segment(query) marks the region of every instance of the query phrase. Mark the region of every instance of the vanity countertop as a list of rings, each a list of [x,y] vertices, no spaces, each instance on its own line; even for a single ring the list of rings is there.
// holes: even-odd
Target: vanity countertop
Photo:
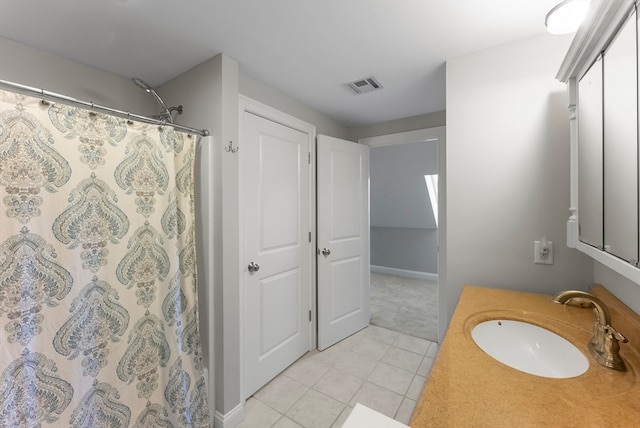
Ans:
[[[605,301],[611,312],[613,327],[628,338],[629,343],[620,343],[620,354],[628,367],[626,373],[601,367],[590,355],[588,348],[594,319],[593,310],[552,303],[551,296],[470,286],[465,286],[438,354],[417,404],[410,424],[411,428],[434,427],[622,427],[640,426],[640,317],[619,301],[602,286],[596,286],[590,292]],[[471,331],[476,324],[490,319],[513,319],[527,321],[545,328],[567,339],[582,351],[589,361],[589,369],[582,375],[574,378],[558,379],[544,378],[524,373],[500,363],[482,351],[472,340]]]

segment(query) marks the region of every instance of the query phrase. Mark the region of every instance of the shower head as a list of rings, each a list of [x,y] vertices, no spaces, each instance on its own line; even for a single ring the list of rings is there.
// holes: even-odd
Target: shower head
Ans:
[[[153,89],[150,85],[141,79],[139,78],[132,78],[132,80],[135,84],[143,89],[148,92],[151,92]]]
[[[143,89],[147,92],[152,94],[163,110],[161,114],[157,116],[160,119],[168,121],[169,123],[173,123],[173,118],[170,111],[174,110],[178,111],[178,115],[182,113],[182,106],[177,107],[168,108],[162,99],[153,88],[146,82],[139,78],[132,78],[132,80],[135,84]]]

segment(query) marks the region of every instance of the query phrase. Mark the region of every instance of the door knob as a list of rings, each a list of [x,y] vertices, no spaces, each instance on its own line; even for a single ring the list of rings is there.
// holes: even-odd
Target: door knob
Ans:
[[[257,263],[251,262],[250,262],[248,266],[248,271],[251,273],[257,272],[260,268],[260,267]]]
[[[322,253],[325,257],[330,255],[331,253],[331,251],[327,248],[323,248]]]

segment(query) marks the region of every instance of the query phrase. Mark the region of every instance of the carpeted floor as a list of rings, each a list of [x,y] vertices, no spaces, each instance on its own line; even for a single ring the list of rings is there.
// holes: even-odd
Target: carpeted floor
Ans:
[[[437,342],[438,296],[438,282],[413,279],[371,272],[371,292],[370,296],[371,324],[389,329],[416,337]]]

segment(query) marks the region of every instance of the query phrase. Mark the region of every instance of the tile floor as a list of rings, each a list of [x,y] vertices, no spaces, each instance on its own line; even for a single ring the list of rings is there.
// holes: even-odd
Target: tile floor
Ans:
[[[245,418],[238,428],[340,428],[357,402],[406,424],[407,425],[438,349],[439,344],[376,326],[370,326],[322,352],[315,350],[308,353],[247,400],[245,404]]]

